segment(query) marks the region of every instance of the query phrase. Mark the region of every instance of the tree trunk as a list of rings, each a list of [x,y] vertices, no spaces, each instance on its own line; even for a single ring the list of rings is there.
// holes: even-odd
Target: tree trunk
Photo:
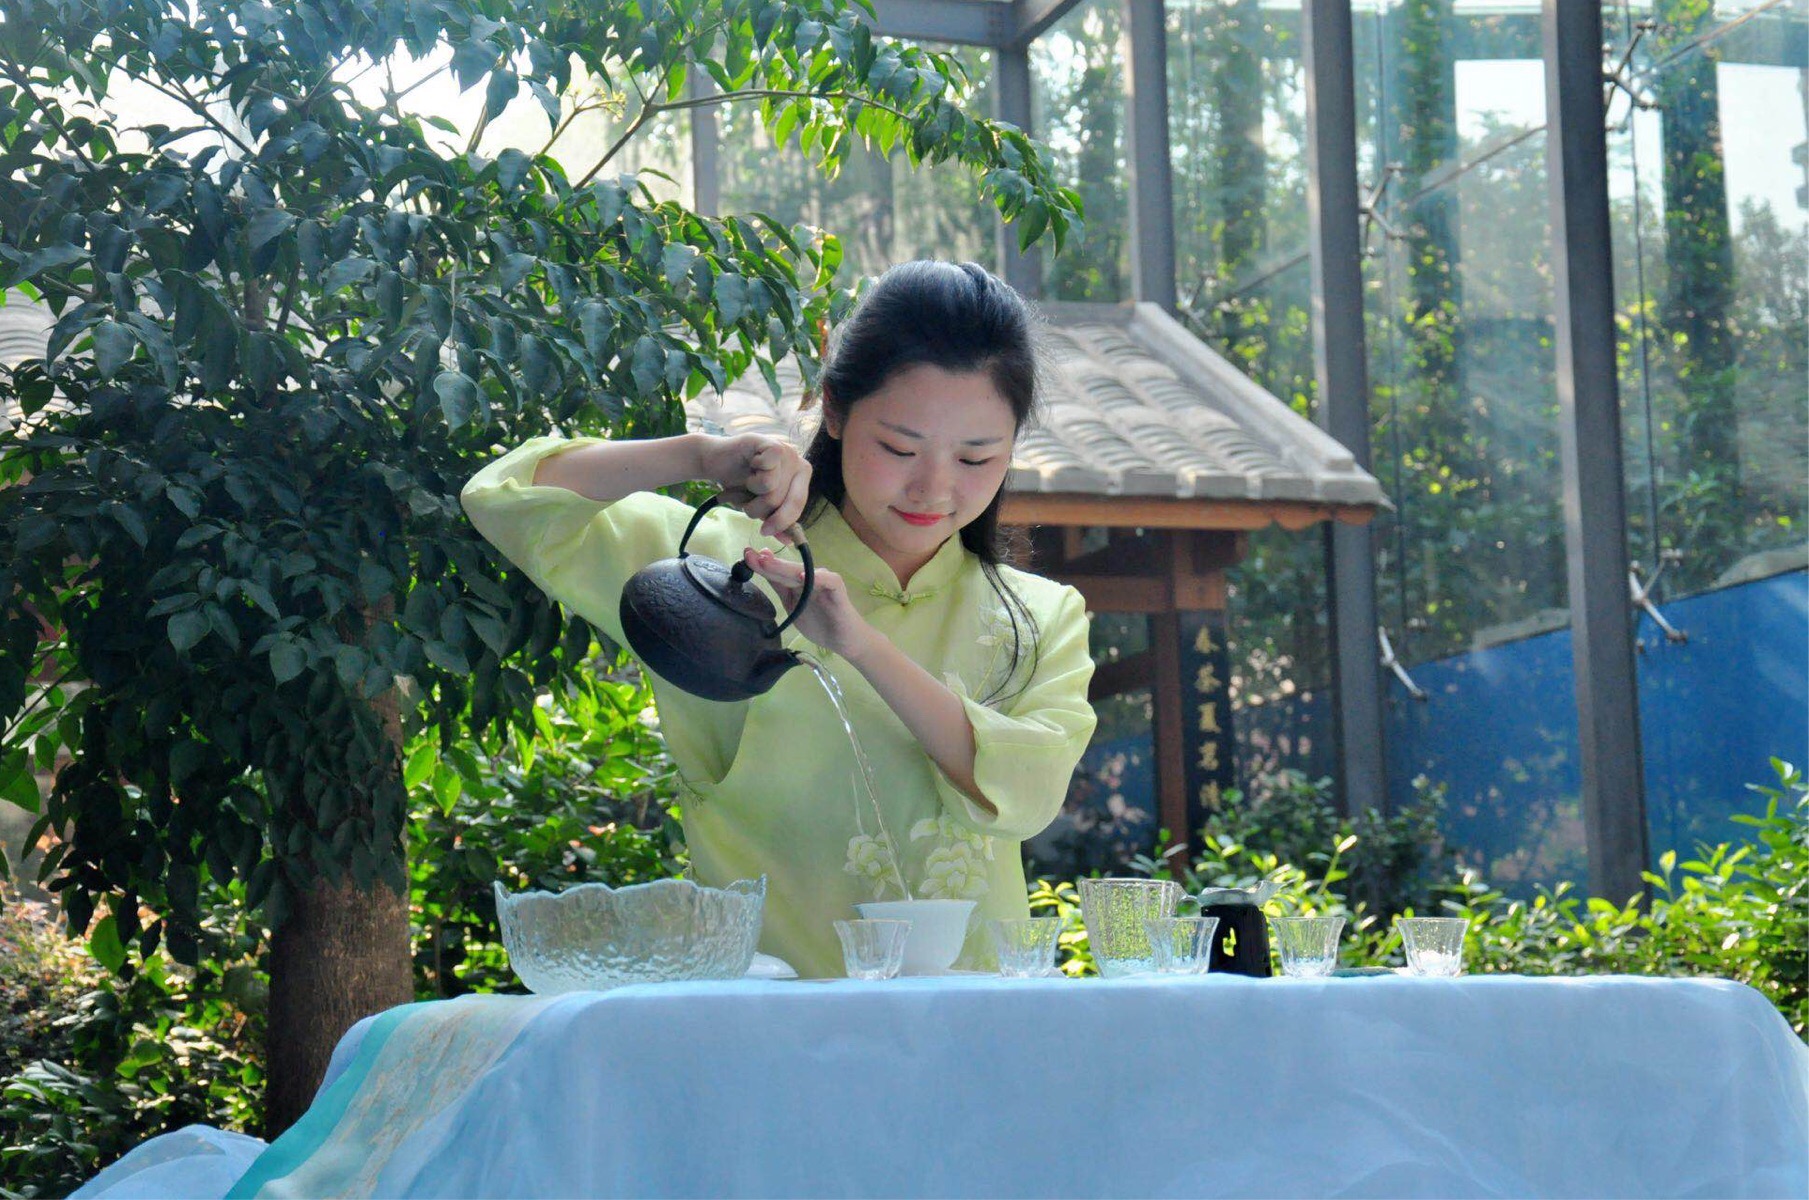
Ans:
[[[267,1039],[268,1073],[264,1136],[272,1140],[305,1113],[321,1082],[338,1039],[359,1019],[413,999],[408,917],[405,898],[380,883],[365,892],[348,879],[296,896],[290,915],[273,937],[270,959],[271,983]]]

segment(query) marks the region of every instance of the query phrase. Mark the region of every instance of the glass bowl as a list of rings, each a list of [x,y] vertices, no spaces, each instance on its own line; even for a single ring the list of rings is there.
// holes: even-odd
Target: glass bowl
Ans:
[[[513,971],[532,992],[543,994],[606,989],[635,983],[741,978],[751,966],[761,928],[766,879],[736,881],[725,888],[709,888],[684,879],[665,879],[618,888],[599,883],[582,884],[556,893],[543,891],[509,893],[499,881],[493,884],[502,936]]]

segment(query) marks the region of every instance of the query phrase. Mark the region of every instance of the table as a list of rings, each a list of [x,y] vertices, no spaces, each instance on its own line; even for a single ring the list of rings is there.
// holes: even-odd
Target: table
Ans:
[[[1458,1196],[1809,1195],[1809,1052],[1761,995],[1734,982],[1623,977],[1427,979],[1397,976],[1303,980],[1207,976],[1103,980],[903,979],[883,983],[746,981],[648,986],[551,998],[470,998],[391,1011],[348,1033],[309,1118],[259,1158],[237,1188],[264,1196],[320,1194],[331,1185],[385,1195],[883,1196]],[[96,1178],[80,1195],[147,1195],[129,1172]]]

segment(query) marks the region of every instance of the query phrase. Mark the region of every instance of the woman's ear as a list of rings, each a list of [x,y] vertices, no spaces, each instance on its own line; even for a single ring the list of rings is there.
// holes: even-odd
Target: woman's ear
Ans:
[[[842,437],[845,423],[842,414],[833,403],[825,390],[821,398],[822,408],[822,427],[832,439],[838,440]]]

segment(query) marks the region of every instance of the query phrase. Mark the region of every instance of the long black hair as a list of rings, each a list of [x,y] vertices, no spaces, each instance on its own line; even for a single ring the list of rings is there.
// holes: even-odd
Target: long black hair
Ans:
[[[985,373],[1013,413],[1016,431],[1033,416],[1038,389],[1035,316],[1019,293],[977,264],[921,260],[894,265],[869,286],[854,310],[833,332],[820,386],[825,416],[804,455],[812,468],[807,514],[814,516],[824,504],[840,508],[845,496],[840,440],[829,433],[829,414],[842,429],[852,408],[902,370],[928,364],[951,373]],[[1030,670],[1024,676],[1025,685],[1036,668],[1037,623],[1024,601],[1002,576],[998,567],[1022,555],[1021,537],[1007,537],[998,524],[1005,488],[1003,484],[982,513],[958,532],[964,547],[975,555],[1010,618],[1013,632],[1012,668],[987,700],[1004,692],[1030,646]]]

